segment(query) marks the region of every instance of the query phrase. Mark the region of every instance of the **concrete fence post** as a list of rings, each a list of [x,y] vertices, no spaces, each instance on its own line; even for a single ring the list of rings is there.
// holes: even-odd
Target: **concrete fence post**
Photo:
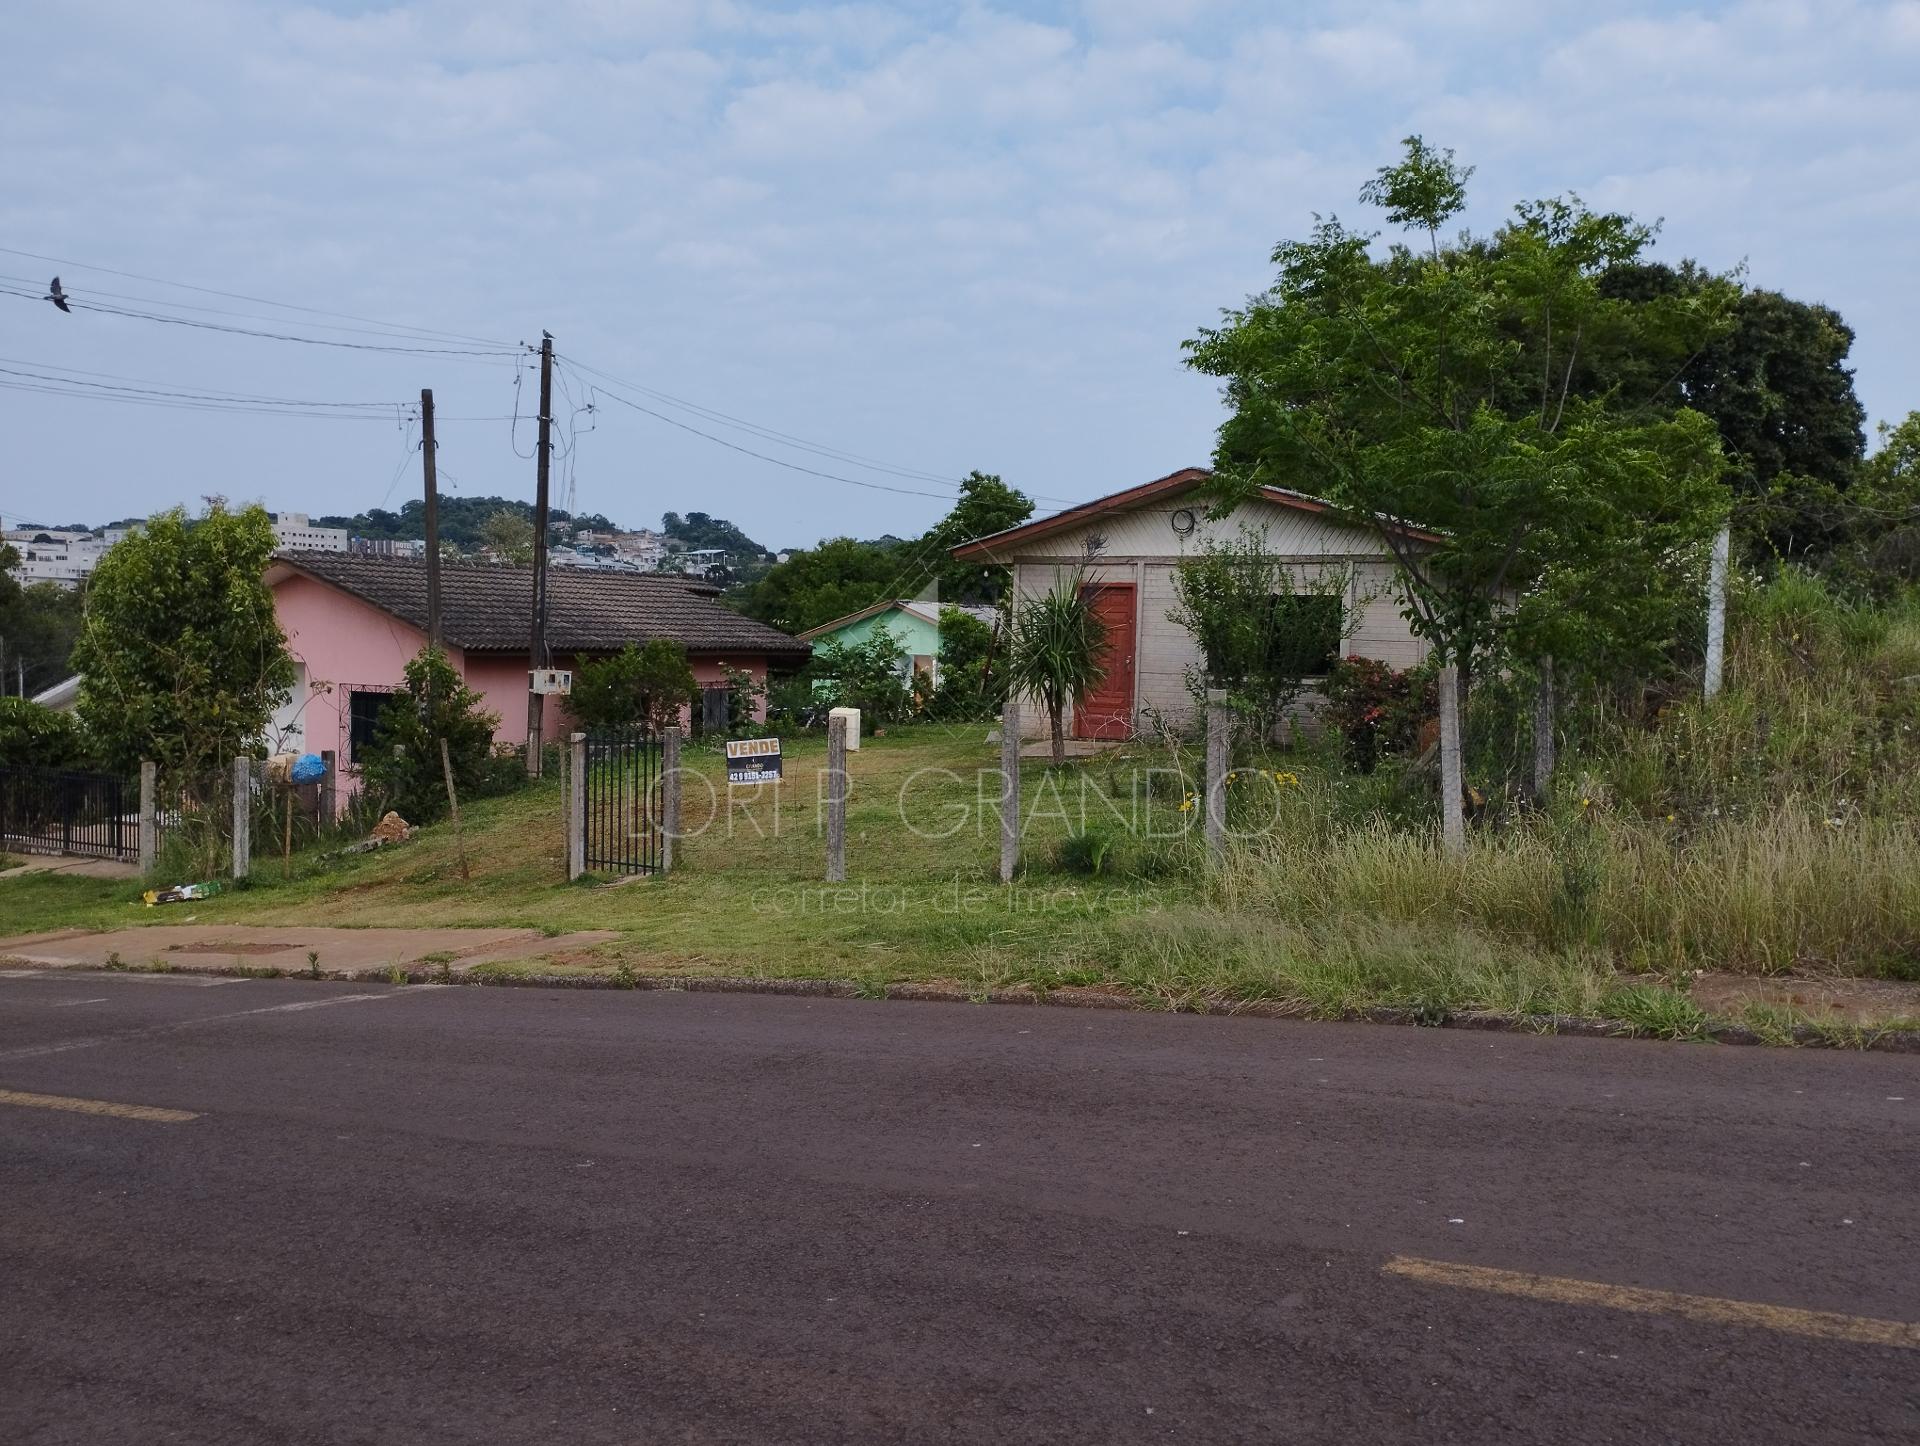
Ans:
[[[829,722],[827,762],[828,774],[827,856],[826,881],[845,882],[846,812],[848,792],[847,753],[847,718],[834,716]]]
[[[1001,760],[1000,827],[1001,831],[999,875],[1002,884],[1011,884],[1019,865],[1020,847],[1020,782],[1019,778],[1021,721],[1019,701],[1010,698],[1003,708],[1001,719]]]
[[[662,730],[662,808],[661,831],[661,869],[664,874],[674,867],[676,846],[681,830],[681,802],[682,796],[681,759],[682,729],[676,725]]]
[[[241,755],[233,759],[232,786],[232,876],[236,881],[248,878],[250,871],[250,834],[253,760],[249,756]]]
[[[1721,691],[1724,675],[1727,585],[1730,556],[1730,527],[1724,527],[1716,534],[1711,555],[1708,583],[1708,607],[1707,634],[1703,694],[1710,701]]]
[[[142,760],[139,770],[138,862],[142,875],[150,875],[157,866],[158,821],[157,816],[157,764],[150,760]]]
[[[585,732],[575,732],[571,734],[566,774],[566,811],[568,835],[568,878],[575,881],[586,872],[587,828],[585,801],[587,763],[586,759],[587,741]]]
[[[320,782],[319,801],[320,823],[323,829],[331,829],[337,821],[339,797],[337,771],[337,758],[335,750],[322,750],[320,754],[325,770]]]
[[[1226,800],[1225,791],[1232,731],[1232,713],[1225,690],[1209,689],[1206,696],[1206,741],[1204,803],[1204,836],[1209,857],[1216,861],[1223,856],[1226,836]]]
[[[1448,854],[1459,855],[1466,851],[1463,765],[1458,666],[1450,663],[1439,670],[1437,681],[1440,733],[1440,764],[1443,847]]]

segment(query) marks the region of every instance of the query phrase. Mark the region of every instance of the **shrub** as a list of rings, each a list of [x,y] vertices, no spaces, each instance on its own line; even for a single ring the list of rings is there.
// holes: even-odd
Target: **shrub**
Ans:
[[[941,609],[938,685],[932,694],[931,711],[939,720],[968,721],[990,718],[998,713],[1006,697],[1005,661],[998,630],[981,619],[956,607]]]
[[[1383,756],[1412,753],[1417,747],[1422,726],[1437,714],[1437,692],[1433,671],[1428,667],[1399,671],[1377,660],[1352,655],[1335,665],[1325,684],[1326,720],[1344,739],[1347,761],[1360,772],[1371,772]]]
[[[1087,876],[1099,876],[1108,872],[1114,859],[1115,839],[1106,833],[1090,829],[1067,835],[1058,842],[1055,855],[1055,866],[1062,872]]]
[[[583,729],[628,729],[644,726],[656,729],[678,724],[683,709],[698,700],[698,688],[684,648],[668,639],[654,639],[642,647],[630,642],[617,654],[581,665],[568,702],[569,710]]]
[[[92,760],[85,732],[73,715],[51,709],[23,698],[0,698],[0,766],[25,766],[62,769],[83,767]]]
[[[405,666],[406,689],[394,694],[381,711],[370,756],[362,763],[365,789],[382,807],[396,809],[412,824],[437,820],[448,811],[440,744],[445,739],[457,791],[476,797],[504,783],[498,765],[493,762],[493,731],[500,718],[485,710],[481,697],[468,687],[442,651],[429,646]]]
[[[882,725],[906,719],[913,705],[905,668],[907,653],[897,637],[886,628],[876,628],[864,641],[850,643],[834,641],[816,649],[811,670],[817,680],[815,703],[821,712],[836,705],[861,708],[863,726]]]

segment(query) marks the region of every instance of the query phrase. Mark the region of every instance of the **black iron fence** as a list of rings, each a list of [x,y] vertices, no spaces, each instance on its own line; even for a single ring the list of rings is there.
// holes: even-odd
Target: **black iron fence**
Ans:
[[[0,768],[0,850],[67,854],[137,862],[139,854],[139,783],[115,774],[23,767]]]
[[[581,793],[585,830],[585,867],[589,870],[631,874],[657,872],[661,864],[661,744],[657,733],[643,730],[591,733],[587,736]]]

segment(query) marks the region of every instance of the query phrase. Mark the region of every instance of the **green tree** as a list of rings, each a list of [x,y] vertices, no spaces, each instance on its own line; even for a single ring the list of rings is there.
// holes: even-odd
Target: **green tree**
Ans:
[[[910,714],[913,702],[907,669],[908,654],[899,638],[885,627],[874,628],[864,639],[855,642],[831,641],[816,648],[809,668],[815,680],[815,701],[820,710],[847,705],[861,709],[863,728],[901,721]]]
[[[499,778],[519,775],[520,769],[491,769],[493,735],[500,719],[467,684],[442,651],[429,646],[408,662],[404,668],[405,688],[392,695],[379,714],[371,753],[362,763],[363,787],[381,806],[396,810],[410,823],[430,822],[446,815],[448,808],[440,744],[444,738],[457,792],[468,797],[498,791]]]
[[[1059,575],[1050,591],[1015,602],[1008,674],[1010,688],[1039,698],[1049,718],[1053,765],[1065,764],[1065,710],[1082,702],[1105,675],[1102,655],[1106,639],[1105,624],[1094,614],[1081,569]]]
[[[42,582],[20,587],[9,604],[4,595],[4,586],[0,584],[0,692],[17,685],[23,673],[28,696],[72,676],[71,656],[82,627],[85,595],[83,588],[69,588],[53,582]]]
[[[951,510],[914,544],[914,554],[925,557],[932,576],[937,580],[939,600],[944,603],[996,603],[1011,582],[1008,568],[953,561],[950,550],[965,543],[1018,525],[1033,515],[1034,503],[1027,495],[1005,484],[999,476],[974,470],[960,484],[960,497]],[[914,589],[917,596],[925,584],[916,582]]]
[[[0,696],[0,767],[28,766],[59,769],[83,768],[90,760],[90,748],[81,726],[72,714],[56,711],[23,698]]]
[[[846,538],[823,541],[818,547],[793,552],[787,562],[774,566],[748,591],[743,610],[750,616],[794,634],[857,612],[892,595],[905,579],[900,554],[893,548]]]
[[[679,723],[682,709],[698,701],[698,687],[683,646],[666,639],[653,639],[643,646],[630,642],[618,653],[580,666],[567,707],[577,721],[586,729],[664,728]]]
[[[1859,481],[1849,494],[1848,543],[1841,561],[1847,580],[1862,592],[1883,595],[1920,582],[1920,411],[1912,412],[1897,426],[1882,423],[1878,429],[1879,446],[1862,466]]]
[[[1312,677],[1325,676],[1338,660],[1341,641],[1348,631],[1346,601],[1351,572],[1340,566],[1297,579],[1293,568],[1271,554],[1265,529],[1245,528],[1233,539],[1209,538],[1176,565],[1173,576],[1177,604],[1167,617],[1193,634],[1201,649],[1203,663],[1187,670],[1187,686],[1199,706],[1210,688],[1225,690],[1230,705],[1257,737],[1266,738]]]
[[[258,505],[231,512],[214,499],[203,517],[191,523],[180,508],[157,516],[105,553],[92,575],[82,631],[72,657],[82,677],[76,711],[108,765],[129,770],[145,757],[187,782],[210,773],[227,758],[257,749],[274,710],[288,698],[296,674],[263,575],[275,545],[271,519]]]
[[[1006,668],[1005,651],[999,627],[956,607],[943,607],[939,615],[940,643],[938,658],[938,681],[931,707],[937,717],[952,721],[986,719],[997,714],[1006,697]]]
[[[1855,334],[1835,310],[1764,289],[1746,291],[1732,305],[1725,328],[1699,345],[1677,370],[1643,354],[1600,358],[1588,384],[1592,389],[1615,384],[1623,394],[1691,408],[1713,419],[1722,439],[1741,529],[1757,559],[1776,556],[1792,560],[1817,559],[1849,540],[1846,501],[1863,461],[1865,415],[1848,361]],[[1691,261],[1675,266],[1642,260],[1614,267],[1600,282],[1606,295],[1642,303],[1697,297],[1724,284]]]
[[[1400,163],[1380,170],[1361,196],[1423,242],[1372,254],[1373,235],[1323,219],[1306,240],[1282,242],[1273,255],[1280,272],[1273,288],[1187,344],[1194,368],[1224,379],[1231,413],[1221,429],[1216,464],[1226,501],[1269,481],[1319,492],[1378,535],[1399,564],[1409,622],[1438,655],[1443,733],[1458,723],[1457,677],[1499,646],[1517,623],[1507,599],[1534,595],[1549,576],[1566,596],[1593,596],[1620,560],[1645,552],[1652,535],[1690,556],[1703,550],[1728,506],[1717,430],[1701,413],[1626,404],[1611,390],[1588,394],[1575,385],[1582,356],[1628,354],[1678,367],[1723,325],[1736,291],[1722,279],[1685,296],[1632,300],[1610,295],[1602,283],[1610,271],[1636,263],[1653,240],[1651,229],[1624,215],[1593,212],[1573,197],[1524,203],[1491,239],[1439,239],[1464,206],[1468,172],[1415,136]],[[1462,780],[1457,750],[1443,750],[1442,800],[1449,847],[1463,845]],[[1596,651],[1611,641],[1595,629],[1580,635]],[[1427,540],[1409,534],[1407,521],[1432,531]]]
[[[479,545],[502,561],[523,565],[531,562],[533,553],[534,527],[530,517],[516,511],[501,509],[490,514],[481,526],[479,534]]]

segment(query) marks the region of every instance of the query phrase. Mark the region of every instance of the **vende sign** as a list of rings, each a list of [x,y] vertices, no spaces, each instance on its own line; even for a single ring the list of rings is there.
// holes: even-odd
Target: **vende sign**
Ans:
[[[777,738],[745,740],[730,740],[725,744],[729,784],[754,784],[779,780],[782,776],[781,741]]]

